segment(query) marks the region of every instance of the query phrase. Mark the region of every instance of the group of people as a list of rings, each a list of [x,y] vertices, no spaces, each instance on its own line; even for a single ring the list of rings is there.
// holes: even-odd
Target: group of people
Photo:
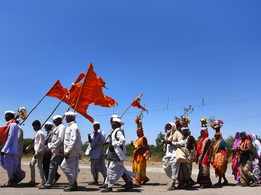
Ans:
[[[249,135],[245,132],[237,132],[235,136],[234,141],[232,148],[233,152],[232,157],[232,169],[234,177],[237,183],[239,183],[244,186],[249,186],[259,184],[261,183],[261,168],[260,170],[261,164],[261,143],[257,136],[253,134]]]
[[[31,181],[28,183],[32,186],[36,186],[35,173],[36,164],[39,171],[40,177],[40,183],[37,187],[40,189],[49,189],[59,180],[60,176],[57,171],[60,166],[67,179],[69,185],[63,189],[66,191],[78,191],[77,177],[80,171],[79,166],[79,161],[82,154],[82,143],[80,131],[76,121],[76,112],[68,111],[63,116],[59,115],[55,115],[52,122],[46,122],[43,126],[39,120],[35,120],[32,124],[35,133],[33,145],[34,153],[32,160],[30,162]],[[109,135],[105,138],[100,129],[100,123],[96,122],[93,123],[93,133],[88,135],[89,147],[85,153],[90,156],[91,164],[91,171],[94,180],[93,184],[98,185],[98,176],[100,172],[104,178],[102,188],[102,192],[111,192],[114,185],[121,177],[127,183],[123,187],[128,190],[133,188],[135,178],[130,171],[125,168],[124,161],[127,160],[126,151],[126,144],[125,133],[123,129],[123,122],[117,115],[113,115],[110,121],[112,130]],[[5,116],[6,124],[0,128],[0,135],[6,137],[0,137],[1,143],[0,142],[1,149],[0,166],[7,171],[8,181],[0,187],[16,187],[25,177],[25,173],[21,168],[21,161],[23,153],[23,132],[16,113],[12,111],[6,111]],[[141,162],[139,157],[141,140],[140,143],[135,143],[137,157],[136,161]],[[143,179],[144,175],[137,175],[137,183]],[[141,170],[138,163],[137,163],[134,169]],[[140,128],[139,135],[142,136]],[[107,149],[105,153],[105,144]],[[64,125],[64,117],[66,123]],[[105,164],[106,158],[107,166]]]
[[[34,186],[36,184],[35,179],[35,166],[37,165],[40,175],[41,180],[39,185],[39,189],[45,189],[49,188],[57,182],[60,176],[57,171],[60,166],[68,180],[69,186],[65,188],[65,191],[73,191],[77,189],[77,178],[79,170],[78,167],[82,148],[80,131],[77,125],[75,112],[68,112],[64,114],[67,125],[66,127],[63,123],[64,116],[57,115],[53,117],[53,122],[48,122],[42,126],[41,122],[37,120],[32,123],[35,134],[33,146],[34,150],[34,154],[30,164],[31,178],[30,185]],[[5,169],[7,173],[8,179],[7,183],[0,187],[16,187],[25,177],[25,173],[21,168],[21,160],[23,153],[23,131],[17,119],[17,114],[12,111],[6,111],[5,116],[6,124],[1,127],[1,135],[5,135],[5,137],[1,137],[1,152],[0,163],[3,169]],[[42,130],[44,128],[47,133]]]
[[[229,184],[226,175],[228,164],[228,148],[226,143],[222,136],[221,129],[224,124],[222,120],[214,120],[209,123],[215,132],[214,138],[210,140],[208,129],[208,120],[204,118],[201,121],[201,129],[199,138],[196,140],[191,134],[189,127],[190,121],[188,117],[182,117],[180,118],[176,118],[176,122],[169,122],[165,127],[166,136],[164,141],[165,145],[165,155],[163,158],[163,166],[167,175],[171,180],[168,189],[171,191],[180,188],[184,189],[189,188],[196,184],[199,184],[201,188],[220,187],[225,186]],[[235,175],[235,179],[241,186],[253,186],[261,184],[261,142],[256,135],[249,136],[244,132],[240,133],[237,133],[233,146],[232,167],[234,177]],[[191,177],[192,171],[192,163],[198,163],[199,169],[197,181],[193,181]],[[211,180],[210,173],[211,164],[214,169],[215,173],[218,178],[218,182],[213,185]]]
[[[210,126],[214,129],[215,135],[213,139],[209,138],[208,128],[209,124],[208,120],[203,118],[201,122],[200,138],[196,139],[191,135],[190,126],[190,119],[184,116],[172,122],[167,123],[165,127],[164,150],[165,154],[162,161],[165,172],[170,179],[168,187],[170,191],[180,188],[186,189],[192,187],[197,184],[202,188],[209,188],[213,186],[210,176],[210,169],[212,164],[219,182],[214,186],[221,187],[228,184],[226,174],[228,163],[228,149],[226,143],[222,137],[221,129],[223,125],[222,120],[215,120],[210,122]],[[91,167],[91,173],[93,177],[93,185],[99,185],[99,172],[103,177],[101,192],[112,192],[115,184],[122,178],[126,184],[123,187],[127,190],[131,189],[135,186],[140,186],[146,184],[150,180],[146,174],[146,170],[147,162],[151,155],[149,145],[144,133],[142,119],[142,113],[135,120],[137,127],[137,138],[132,144],[134,149],[133,153],[132,172],[127,170],[124,163],[127,159],[126,152],[126,139],[122,120],[119,116],[114,115],[110,118],[111,130],[106,138],[101,131],[101,126],[99,122],[93,122],[93,132],[88,135],[88,147],[85,153],[90,157]],[[76,121],[76,112],[69,111],[63,115],[56,115],[52,118],[52,122],[48,122],[43,125],[38,119],[31,124],[35,132],[33,147],[34,154],[30,164],[31,180],[29,185],[36,186],[35,171],[36,164],[39,171],[40,177],[40,183],[37,187],[40,189],[48,189],[52,187],[56,184],[60,177],[57,170],[60,168],[68,180],[68,186],[63,189],[66,191],[78,191],[78,186],[77,179],[80,171],[79,164],[80,158],[82,154],[82,144],[81,133]],[[1,134],[0,144],[1,148],[0,165],[7,171],[8,181],[1,187],[16,187],[25,177],[25,173],[21,167],[21,160],[23,153],[23,131],[15,112],[11,111],[6,111],[5,116],[6,124],[0,128]],[[254,135],[248,135],[245,132],[237,133],[233,146],[232,169],[236,181],[243,185],[253,185],[260,184],[261,178],[260,164],[261,162],[261,145],[259,139]],[[199,165],[199,170],[197,181],[192,180],[192,167],[195,162]]]

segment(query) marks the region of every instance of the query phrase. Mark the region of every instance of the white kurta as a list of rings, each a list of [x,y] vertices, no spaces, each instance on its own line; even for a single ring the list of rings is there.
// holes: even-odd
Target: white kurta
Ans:
[[[111,145],[113,146],[114,150],[117,155],[119,159],[120,160],[115,160],[109,161],[109,163],[107,169],[107,176],[106,183],[110,189],[110,187],[111,187],[124,175],[128,176],[129,174],[125,167],[124,166],[124,162],[127,158],[126,157],[126,145],[125,147],[126,140],[122,129],[115,129],[111,134]]]
[[[65,130],[66,129],[65,126],[62,124],[58,125],[60,126],[55,127],[55,130],[54,128],[52,138],[50,142],[49,144],[48,142],[48,147],[52,152],[55,155],[63,155],[64,151],[64,146]]]
[[[76,184],[79,170],[79,160],[81,152],[81,147],[82,145],[80,131],[77,124],[74,122],[72,122],[68,124],[68,126],[65,131],[64,148],[64,154],[68,154],[68,158],[65,158],[62,163],[61,167],[67,178],[69,182],[69,185],[72,186]]]
[[[165,172],[168,177],[174,180],[176,180],[178,176],[179,164],[178,166],[176,155],[176,151],[177,149],[176,144],[182,142],[183,140],[183,136],[180,131],[175,131],[173,135],[171,135],[168,139],[168,141],[171,141],[171,144],[168,144],[167,147],[166,154],[163,158],[162,163],[163,161],[163,167]]]
[[[44,130],[40,130],[36,132],[34,140],[34,148],[35,154],[43,154],[46,148],[45,143],[45,135],[43,131]]]

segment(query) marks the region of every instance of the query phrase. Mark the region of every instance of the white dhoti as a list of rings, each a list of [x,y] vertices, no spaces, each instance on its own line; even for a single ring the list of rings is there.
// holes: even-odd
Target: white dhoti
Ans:
[[[33,157],[29,164],[31,172],[31,182],[35,183],[35,169],[36,163],[39,171],[39,172],[41,180],[41,184],[45,184],[46,180],[44,172],[43,164],[44,154],[42,153],[37,156],[37,158]]]
[[[125,167],[124,168],[124,163],[120,161],[110,161],[108,166],[107,169],[107,175],[106,184],[107,184],[109,188],[113,187],[113,186],[122,176],[127,175],[129,174]]]
[[[79,171],[79,157],[68,157],[70,158],[65,158],[62,163],[61,166],[62,171],[63,171],[67,178],[69,182],[70,187],[71,186],[73,186],[77,183],[77,179]]]
[[[175,157],[176,156],[166,156],[168,155],[164,156],[162,161],[163,165],[163,168],[166,174],[169,178],[173,180],[177,180],[180,166],[180,163],[177,163],[177,161]]]

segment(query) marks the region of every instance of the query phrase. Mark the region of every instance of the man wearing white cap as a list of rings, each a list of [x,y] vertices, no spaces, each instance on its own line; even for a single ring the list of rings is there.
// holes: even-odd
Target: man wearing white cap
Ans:
[[[108,144],[109,144],[109,148],[107,152],[108,167],[107,168],[107,175],[105,189],[101,191],[104,192],[112,192],[112,188],[115,183],[122,177],[124,177],[124,179],[126,183],[125,187],[127,190],[132,188],[133,184],[131,179],[129,179],[129,177],[123,175],[127,175],[127,171],[124,166],[124,162],[126,159],[126,149],[125,142],[126,142],[123,129],[122,128],[122,124],[123,124],[120,118],[118,117],[112,117],[111,119],[112,131],[109,137]]]
[[[81,153],[81,149],[82,145],[80,131],[77,124],[75,120],[76,118],[76,113],[72,112],[66,112],[65,115],[66,121],[68,125],[66,129],[65,129],[64,150],[64,157],[65,157],[62,163],[61,167],[69,182],[69,186],[63,190],[68,192],[73,191],[77,191],[78,187],[77,183],[77,179],[79,170],[79,161]]]
[[[44,186],[45,190],[47,188],[49,188],[55,183],[56,183],[60,176],[57,172],[58,168],[61,164],[64,158],[64,145],[65,127],[63,123],[62,124],[63,118],[61,115],[55,115],[53,118],[53,122],[55,126],[52,133],[52,137],[48,145],[49,150],[51,150],[52,155],[50,163],[49,173],[47,181],[45,185]]]
[[[88,135],[88,139],[90,146],[91,150],[90,150],[91,170],[92,175],[94,180],[93,185],[98,185],[98,176],[99,172],[104,176],[104,182],[107,176],[107,172],[105,164],[104,147],[105,142],[105,138],[102,133],[100,129],[100,123],[98,122],[94,122],[93,125],[93,133]]]
[[[23,180],[25,175],[18,175],[17,169],[18,171],[19,167],[19,127],[16,122],[15,117],[16,112],[10,111],[6,111],[5,114],[6,125],[6,129],[8,133],[1,150],[1,154],[0,163],[3,168],[7,171],[8,177],[8,182],[1,187],[9,187],[14,186],[20,182],[22,180]]]
[[[32,123],[32,125],[35,132],[36,132],[34,138],[34,149],[35,153],[30,163],[31,175],[31,182],[30,182],[33,186],[35,183],[35,165],[37,164],[38,167],[41,180],[41,183],[39,184],[39,188],[40,187],[45,184],[46,179],[45,178],[44,169],[43,165],[44,155],[46,151],[45,142],[45,136],[44,132],[41,128],[41,122],[37,120]]]
[[[46,151],[44,155],[44,159],[43,164],[46,181],[48,179],[49,173],[50,164],[51,160],[52,154],[51,150],[48,147],[48,145],[51,141],[53,134],[54,124],[52,122],[48,121],[44,126],[44,130],[45,129],[47,135],[46,136],[45,143]],[[42,185],[41,187],[43,187]]]

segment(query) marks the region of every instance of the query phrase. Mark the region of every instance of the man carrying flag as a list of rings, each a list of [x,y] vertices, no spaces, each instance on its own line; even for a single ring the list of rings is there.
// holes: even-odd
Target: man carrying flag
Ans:
[[[79,159],[80,159],[82,143],[81,138],[80,131],[76,122],[76,113],[70,111],[65,113],[65,117],[67,124],[67,126],[65,130],[64,147],[64,159],[62,163],[61,167],[69,182],[69,186],[64,189],[64,191],[68,192],[73,191],[77,191],[78,189],[77,179],[79,170]]]
[[[51,159],[49,173],[46,184],[44,186],[45,190],[47,188],[50,188],[58,179],[59,178],[57,174],[58,167],[60,166],[64,158],[64,142],[65,130],[65,126],[62,121],[63,121],[63,117],[60,115],[55,115],[53,118],[53,122],[55,126],[51,140],[49,144],[48,143],[48,148],[50,149],[52,153],[52,157]]]
[[[149,179],[146,174],[147,161],[150,157],[150,151],[147,139],[144,134],[144,131],[142,121],[142,115],[138,115],[135,121],[135,122],[137,125],[137,137],[138,137],[133,143],[134,150],[133,152],[133,156],[132,167],[134,176],[135,184],[138,185],[142,185],[146,184],[149,180]]]
[[[16,113],[12,111],[6,111],[5,113],[6,127],[6,129],[5,127],[7,133],[5,137],[6,137],[3,143],[3,146],[1,150],[0,163],[3,168],[7,171],[8,178],[8,182],[2,186],[0,187],[11,187],[15,186],[19,183],[24,179],[25,175],[24,173],[20,175],[17,170],[20,170],[20,165],[19,160],[20,156],[19,147],[19,133],[20,129],[17,123],[16,122],[15,117]]]

